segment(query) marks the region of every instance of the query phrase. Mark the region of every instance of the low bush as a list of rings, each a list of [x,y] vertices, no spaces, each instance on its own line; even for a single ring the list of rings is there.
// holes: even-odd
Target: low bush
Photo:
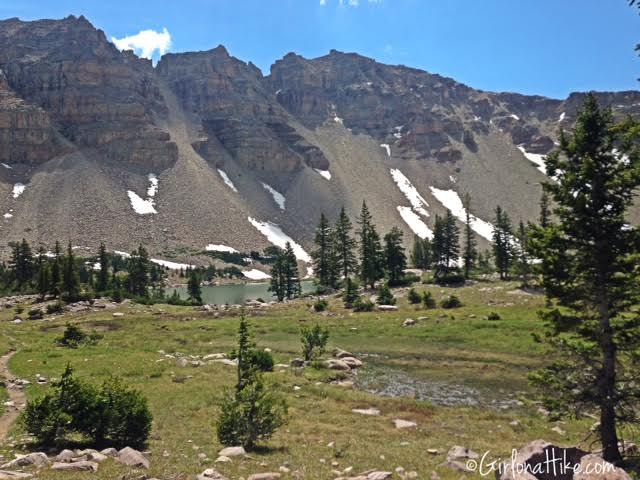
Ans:
[[[265,350],[255,349],[256,348],[249,350],[248,357],[248,364],[253,368],[259,371],[264,372],[269,372],[273,371],[274,367],[274,361],[273,357],[271,353]]]
[[[319,299],[314,303],[313,308],[315,312],[320,312],[324,311],[328,308],[329,304],[327,300],[325,299]]]
[[[317,324],[312,328],[303,328],[301,332],[302,354],[305,361],[310,361],[319,357],[324,354],[329,337],[329,329],[323,328]]]
[[[368,298],[362,297],[358,297],[354,303],[353,308],[355,312],[370,312],[374,310],[375,305]]]
[[[377,294],[377,301],[378,305],[393,305],[397,302],[389,288],[388,284],[384,283],[379,288]]]
[[[449,274],[437,277],[433,280],[439,285],[461,285],[465,283],[465,278],[462,274],[458,273],[449,273]]]
[[[344,292],[342,297],[344,302],[345,308],[353,308],[359,297],[358,290],[358,286],[355,281],[348,277],[344,283]]]
[[[28,315],[29,319],[34,320],[42,319],[43,317],[43,313],[41,309],[39,308],[35,308],[28,311]]]
[[[64,305],[63,303],[58,301],[59,302],[52,303],[47,305],[46,308],[46,313],[49,314],[63,313],[64,311]]]
[[[60,346],[71,348],[77,348],[83,345],[96,345],[103,336],[94,332],[88,335],[77,326],[68,322],[62,336],[56,339],[56,343]]]
[[[397,280],[395,282],[391,283],[390,284],[395,287],[399,287],[408,286],[412,284],[420,281],[420,277],[414,274],[405,274]]]
[[[432,295],[430,291],[424,291],[422,295],[422,299],[421,299],[423,307],[426,309],[432,309],[436,308],[436,302]]]
[[[413,288],[412,288],[408,291],[407,296],[407,300],[408,300],[410,304],[418,304],[420,303],[422,298],[418,292]]]
[[[441,305],[442,308],[449,309],[458,308],[462,306],[462,303],[458,297],[454,295],[452,295],[442,300]]]
[[[487,319],[491,321],[497,321],[501,319],[501,317],[498,313],[494,312],[492,312],[488,315]]]
[[[68,365],[61,380],[52,384],[52,388],[42,397],[29,401],[21,415],[20,420],[26,431],[37,439],[40,444],[52,447],[72,434],[75,438],[79,435],[92,440],[93,446],[100,447],[110,445],[119,448],[130,446],[134,448],[144,448],[151,430],[152,416],[148,408],[146,399],[138,392],[125,386],[117,379],[106,380],[100,388],[74,377],[72,368]]]

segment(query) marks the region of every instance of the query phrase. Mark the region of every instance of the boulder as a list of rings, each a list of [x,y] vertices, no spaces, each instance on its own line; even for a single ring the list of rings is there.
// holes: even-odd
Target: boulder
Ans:
[[[352,369],[351,368],[348,363],[342,360],[338,359],[330,359],[325,361],[325,364],[326,368],[333,370],[345,371],[349,371]]]
[[[227,480],[227,478],[212,468],[208,468],[210,469],[207,469],[199,475],[197,476],[197,480]]]
[[[218,454],[219,456],[223,456],[231,458],[232,457],[247,455],[245,449],[241,446],[234,446],[232,447],[227,447],[219,451]]]
[[[266,472],[268,473],[263,473],[253,474],[248,477],[248,480],[279,480],[281,476],[281,474],[276,472]]]
[[[405,319],[405,320],[402,325],[403,327],[414,326],[416,323],[417,322],[413,319],[409,318]]]
[[[226,354],[224,353],[216,353],[212,354],[204,355],[203,360],[206,361],[217,359],[222,359],[226,358]]]
[[[381,411],[375,408],[369,408],[367,409],[352,409],[352,412],[355,413],[367,416],[379,416]]]
[[[417,427],[417,423],[412,421],[409,421],[401,419],[394,419],[393,422],[396,428],[399,429],[406,429],[415,428]]]
[[[305,362],[303,359],[299,358],[293,358],[290,363],[291,367],[298,368],[304,367],[305,363]]]
[[[340,360],[348,365],[351,369],[355,369],[360,367],[364,364],[363,363],[362,361],[354,357],[344,357]]]
[[[468,448],[460,446],[453,446],[447,454],[447,458],[443,465],[451,469],[462,472],[472,472],[467,465],[467,460],[476,460],[479,458],[479,454]]]
[[[394,305],[378,305],[377,308],[380,311],[397,311],[398,309],[398,307]]]
[[[58,462],[53,464],[51,468],[52,470],[61,471],[78,471],[97,472],[98,468],[98,463],[82,460],[84,461],[70,462]]]
[[[86,460],[94,462],[101,463],[105,461],[110,457],[102,453],[95,451],[91,452],[86,455]]]
[[[33,466],[37,467],[41,467],[49,464],[50,462],[46,454],[41,452],[35,452],[25,455],[20,455],[15,459],[1,466],[0,468],[5,469],[9,469],[19,467]]]
[[[339,348],[335,348],[332,352],[333,357],[340,359],[344,358],[345,357],[356,357],[353,354],[347,351],[343,350]]]
[[[215,461],[215,463],[225,463],[232,462],[232,460],[230,457],[221,455]]]
[[[366,479],[369,480],[385,480],[390,477],[392,476],[392,472],[384,471],[372,471],[366,475]]]
[[[66,449],[62,451],[53,459],[57,462],[69,462],[74,461],[72,460],[78,456],[73,451]]]
[[[118,453],[118,451],[114,448],[107,448],[103,450],[100,453],[108,457],[116,457]]]
[[[140,468],[149,469],[150,465],[149,460],[145,457],[138,451],[130,447],[125,447],[119,451],[115,458],[118,462],[128,466]]]
[[[33,475],[27,473],[17,472],[13,472],[0,470],[0,480],[12,480],[29,479],[33,477]]]

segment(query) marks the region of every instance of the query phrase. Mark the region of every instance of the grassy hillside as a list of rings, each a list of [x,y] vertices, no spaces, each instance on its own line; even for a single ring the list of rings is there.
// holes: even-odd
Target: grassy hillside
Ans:
[[[274,351],[276,362],[287,363],[300,354],[299,327],[317,322],[331,329],[330,347],[339,347],[355,353],[366,363],[355,378],[357,388],[348,388],[329,383],[343,375],[327,370],[278,368],[267,376],[287,398],[290,406],[290,422],[259,452],[214,467],[230,478],[246,477],[251,473],[277,471],[282,465],[308,479],[332,478],[332,471],[353,467],[353,473],[369,469],[416,471],[424,479],[434,470],[444,479],[459,478],[461,474],[442,465],[451,446],[460,444],[481,453],[490,450],[490,458],[510,454],[511,449],[538,438],[588,447],[584,442],[594,419],[556,423],[541,415],[526,380],[527,373],[547,359],[544,348],[533,342],[531,334],[542,329],[536,311],[543,306],[544,298],[519,291],[513,283],[485,283],[454,290],[428,286],[437,300],[453,292],[462,299],[464,307],[451,310],[417,310],[400,299],[398,312],[353,313],[343,309],[341,300],[331,299],[328,314],[311,313],[309,300],[250,312],[255,342]],[[214,318],[212,314],[185,307],[127,305],[120,308],[125,317],[113,318],[111,310],[67,315],[50,321],[38,321],[10,324],[11,311],[0,312],[0,350],[19,349],[9,365],[15,375],[34,381],[36,374],[56,378],[69,362],[81,376],[97,383],[115,373],[147,395],[155,419],[149,450],[151,461],[150,477],[189,478],[213,464],[220,446],[215,436],[215,427],[221,395],[235,380],[235,368],[218,363],[183,368],[160,352],[199,355],[229,351],[235,346],[239,312],[233,311]],[[96,346],[70,350],[53,345],[68,321],[77,322],[84,330],[101,332],[105,338]],[[102,479],[119,478],[131,470],[107,460],[91,478]],[[418,423],[416,430],[396,430],[393,419],[407,419]],[[352,408],[379,408],[381,416],[369,417],[352,413]],[[84,478],[86,474],[48,474],[50,480]],[[409,395],[402,398],[375,395],[363,390]],[[44,387],[31,386],[27,393],[31,398],[40,394]],[[0,447],[0,454],[11,459],[13,451],[8,445]],[[411,327],[402,327],[404,319],[424,317]],[[496,311],[502,319],[491,322],[484,317]],[[21,444],[19,426],[13,431]],[[427,453],[428,449],[438,449],[438,454]],[[197,457],[204,452],[209,461]]]

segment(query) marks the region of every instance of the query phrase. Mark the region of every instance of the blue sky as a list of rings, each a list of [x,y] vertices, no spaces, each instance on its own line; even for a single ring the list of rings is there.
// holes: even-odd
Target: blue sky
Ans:
[[[640,15],[623,0],[344,0],[191,0],[167,1],[135,0],[1,0],[0,18],[19,17],[23,19],[52,18],[83,14],[109,37],[121,39],[149,29],[160,33],[131,39],[166,47],[170,36],[170,52],[205,50],[224,43],[232,55],[246,61],[251,60],[266,73],[273,62],[291,50],[309,58],[324,55],[331,49],[357,52],[385,63],[403,64],[452,77],[475,88],[562,97],[573,91],[639,89],[640,60],[634,51],[634,45],[640,41]]]

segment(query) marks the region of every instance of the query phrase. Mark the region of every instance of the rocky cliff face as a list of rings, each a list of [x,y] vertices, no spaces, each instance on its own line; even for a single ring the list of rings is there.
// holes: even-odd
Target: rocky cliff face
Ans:
[[[69,141],[81,147],[96,148],[107,158],[115,161],[164,168],[175,161],[177,152],[166,133],[154,126],[152,117],[166,112],[154,78],[154,72],[150,62],[139,59],[132,54],[122,54],[106,38],[103,32],[94,28],[85,18],[69,17],[61,21],[49,20],[26,22],[13,19],[0,22],[0,67],[4,72],[8,87],[23,99],[45,111],[55,123],[60,134]],[[56,154],[54,150],[51,156],[41,156],[38,161],[44,162]],[[41,140],[34,139],[35,145]]]
[[[367,201],[381,232],[400,225],[407,237],[429,235],[435,215],[457,208],[457,197],[472,194],[474,216],[491,223],[496,204],[505,207],[515,221],[535,218],[541,183],[545,180],[542,156],[553,149],[560,128],[571,128],[585,93],[576,93],[563,100],[509,93],[483,92],[442,76],[403,66],[385,65],[357,54],[336,52],[311,60],[292,53],[274,63],[267,77],[252,64],[232,57],[222,45],[209,51],[165,55],[156,67],[130,52],[121,52],[83,17],[62,19],[25,22],[15,19],[0,21],[0,163],[0,216],[0,247],[8,240],[25,237],[46,242],[52,238],[69,239],[78,244],[104,241],[123,250],[142,242],[158,252],[187,245],[200,250],[208,243],[222,243],[244,251],[265,246],[282,232],[309,249],[315,223],[321,211],[333,216],[343,205],[354,218],[363,200]],[[640,91],[598,93],[601,103],[612,107],[616,115],[640,115]],[[488,237],[486,228],[477,233],[482,246]]]

